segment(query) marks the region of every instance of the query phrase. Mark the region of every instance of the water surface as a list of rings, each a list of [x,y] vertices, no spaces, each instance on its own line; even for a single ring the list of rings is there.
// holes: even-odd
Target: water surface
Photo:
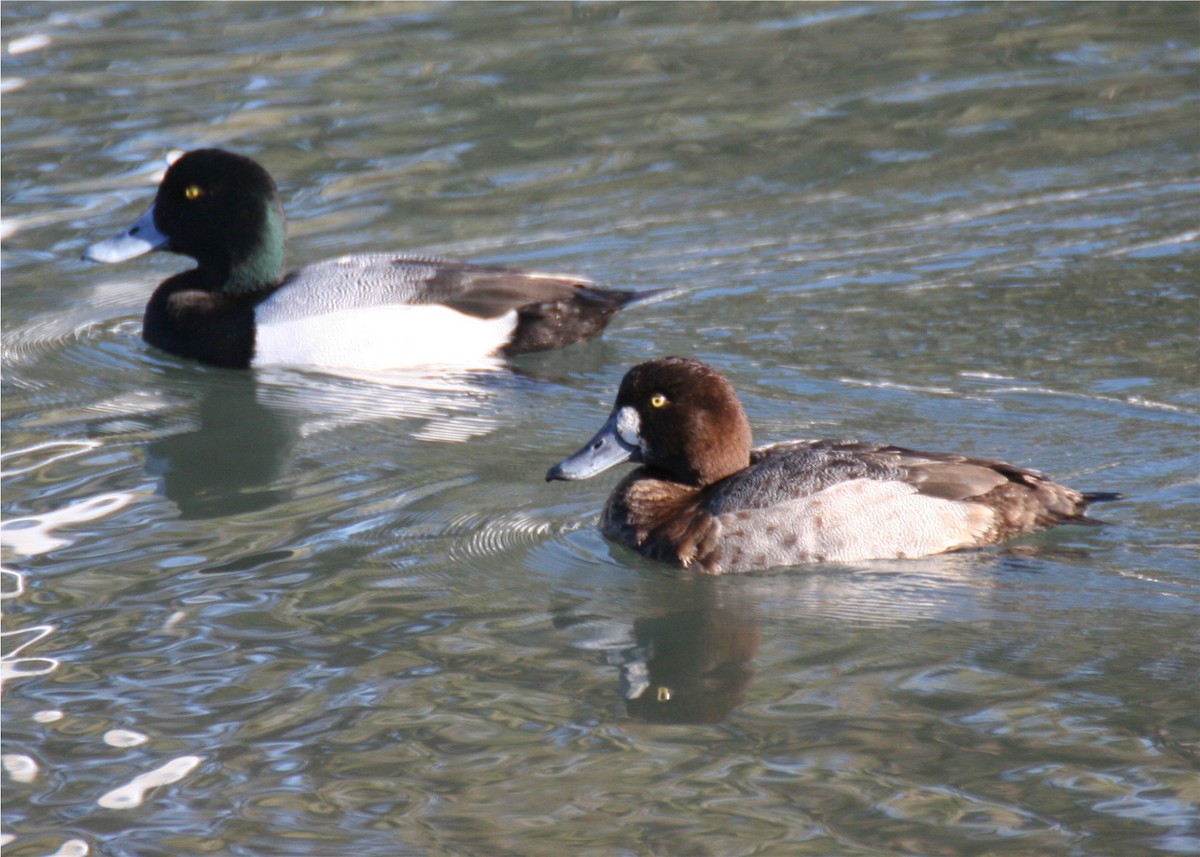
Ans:
[[[3,14],[4,819],[5,855],[96,854],[1144,855],[1200,851],[1198,427],[1197,27],[1191,4],[546,5],[9,3]],[[616,474],[572,485],[542,483],[543,472],[597,429],[627,366],[663,353],[700,356],[737,384],[761,443],[801,436],[855,437],[1004,458],[1088,490],[1122,491],[1103,529],[1065,529],[981,553],[709,579],[661,568],[601,539],[593,524]],[[279,181],[288,215],[291,265],[355,250],[399,249],[584,274],[617,287],[677,287],[675,298],[624,312],[601,339],[485,374],[427,378],[215,371],[150,350],[139,339],[141,309],[153,285],[188,262],[161,254],[111,269],[78,261],[84,246],[123,228],[146,207],[169,152],[214,144],[259,158]]]

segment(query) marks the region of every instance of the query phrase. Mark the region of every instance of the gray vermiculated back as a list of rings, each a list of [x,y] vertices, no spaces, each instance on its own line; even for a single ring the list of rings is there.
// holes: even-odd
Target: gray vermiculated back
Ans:
[[[400,257],[389,254],[357,254],[311,264],[288,274],[281,285],[258,309],[259,322],[272,323],[288,321],[339,311],[418,302],[417,298],[443,262],[433,257]]]
[[[349,255],[309,265],[290,273],[276,292],[257,308],[260,323],[284,322],[339,311],[396,305],[443,303],[459,311],[482,318],[494,318],[526,304],[562,300],[571,296],[579,285],[589,285],[587,278],[526,272],[495,266],[459,262],[433,257],[380,254]]]

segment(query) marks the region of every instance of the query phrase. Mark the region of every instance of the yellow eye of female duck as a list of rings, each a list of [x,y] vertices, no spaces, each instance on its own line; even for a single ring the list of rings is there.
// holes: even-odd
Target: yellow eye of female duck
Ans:
[[[185,188],[184,195],[187,200],[194,200],[202,196],[203,192],[200,186],[193,184]]]
[[[655,393],[650,397],[649,402],[652,407],[657,409],[664,407],[667,403],[667,397],[660,393]]]

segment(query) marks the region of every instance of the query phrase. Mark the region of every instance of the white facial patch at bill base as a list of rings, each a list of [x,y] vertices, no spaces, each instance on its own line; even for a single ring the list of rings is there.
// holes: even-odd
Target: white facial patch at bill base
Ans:
[[[615,425],[616,432],[621,441],[631,447],[646,451],[643,440],[640,434],[640,418],[636,410],[631,406],[626,405],[619,409]]]

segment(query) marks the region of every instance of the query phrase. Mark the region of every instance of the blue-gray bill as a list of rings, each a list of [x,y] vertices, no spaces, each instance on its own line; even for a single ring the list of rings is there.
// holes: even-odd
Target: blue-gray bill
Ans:
[[[84,260],[110,264],[124,261],[164,247],[169,239],[158,231],[154,223],[154,207],[151,206],[128,230],[119,235],[92,245],[83,253]]]
[[[547,471],[546,481],[561,480],[565,481],[586,479],[625,461],[641,461],[640,438],[637,433],[636,414],[632,408],[625,407],[614,411],[600,430],[583,448]],[[630,419],[636,422],[631,426]]]

